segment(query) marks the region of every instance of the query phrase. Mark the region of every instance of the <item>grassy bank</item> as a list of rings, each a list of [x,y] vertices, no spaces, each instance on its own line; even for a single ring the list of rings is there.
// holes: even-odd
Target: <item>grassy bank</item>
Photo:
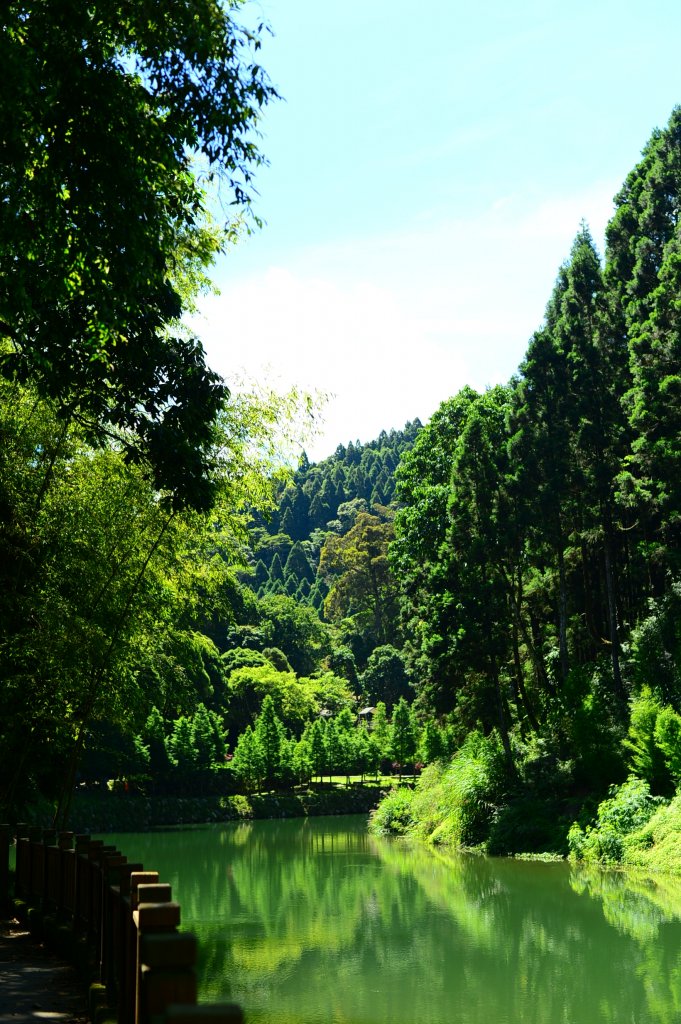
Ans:
[[[370,829],[379,834],[407,835],[436,845],[463,848],[476,848],[492,854],[567,853],[567,833],[575,815],[575,804],[568,794],[539,780],[510,787],[503,752],[493,739],[472,732],[450,763],[436,762],[425,769],[413,790],[396,790],[388,794],[372,815]]]
[[[669,800],[651,795],[648,785],[642,780],[632,776],[621,786],[612,788],[609,797],[600,804],[595,819],[584,827],[575,822],[567,836],[571,859],[587,863],[640,868],[648,872],[681,873],[681,792]]]
[[[448,765],[437,764],[427,767],[414,789],[399,789],[388,793],[371,815],[370,830],[378,834],[405,835],[431,844],[455,848],[473,848],[496,855],[561,855],[582,863],[611,867],[620,866],[642,869],[647,873],[681,874],[681,792],[670,800],[651,795],[647,782],[633,776],[620,786],[614,786],[595,811],[576,823],[580,804],[568,795],[550,794],[535,787],[518,785],[511,789],[506,785],[498,754],[488,741],[471,740]]]

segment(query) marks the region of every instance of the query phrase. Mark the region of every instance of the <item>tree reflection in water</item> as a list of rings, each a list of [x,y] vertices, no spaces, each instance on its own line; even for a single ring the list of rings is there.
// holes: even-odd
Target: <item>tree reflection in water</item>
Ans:
[[[200,993],[202,1001],[236,999],[245,1007],[249,1022],[335,1022],[339,1024],[453,1024],[556,1024],[560,1022],[670,1022],[678,1019],[681,1002],[681,882],[647,883],[629,876],[572,870],[569,866],[441,853],[396,840],[378,840],[367,835],[365,819],[348,817],[265,821],[114,838],[121,849],[162,873],[182,906],[183,925],[197,933],[200,943]]]

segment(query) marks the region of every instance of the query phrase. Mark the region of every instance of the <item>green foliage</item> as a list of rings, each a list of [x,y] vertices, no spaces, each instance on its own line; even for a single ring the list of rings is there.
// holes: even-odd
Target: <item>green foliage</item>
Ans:
[[[417,739],[415,726],[409,706],[402,696],[394,709],[389,738],[389,748],[393,757],[402,766],[413,760],[416,753]]]
[[[326,738],[326,729],[322,720],[318,718],[313,724],[308,734],[309,744],[309,756],[313,774],[321,777],[329,767],[328,762]]]
[[[623,753],[624,727],[610,679],[610,665],[601,663],[575,667],[570,670],[562,694],[562,709],[552,704],[552,712],[557,713],[554,727],[556,739],[565,738],[567,747],[562,756],[562,760],[572,759],[575,786],[602,795],[613,781],[621,782],[627,774]]]
[[[431,763],[408,806],[395,796],[395,821],[422,837],[505,850],[547,842],[557,850],[566,806],[604,794],[631,769],[653,793],[668,793],[681,776],[681,679],[679,298],[681,281],[676,210],[681,189],[681,109],[653,137],[617,198],[603,264],[585,224],[580,227],[516,377],[480,394],[467,387],[443,404],[424,429],[417,422],[365,445],[351,443],[317,466],[302,458],[296,472],[280,473],[290,438],[280,420],[310,412],[304,396],[234,395],[226,405],[219,381],[194,423],[190,411],[211,381],[198,346],[173,326],[217,245],[180,141],[170,163],[132,171],[132,212],[150,216],[130,226],[98,178],[88,200],[79,173],[46,135],[49,168],[36,163],[35,137],[22,134],[53,116],[38,103],[6,132],[7,202],[0,213],[0,241],[26,289],[0,291],[1,360],[8,376],[0,380],[0,675],[5,716],[0,722],[0,804],[19,806],[22,771],[33,757],[40,763],[26,784],[49,790],[91,736],[105,749],[105,721],[151,778],[174,775],[163,762],[166,743],[175,772],[213,772],[224,755],[222,731],[226,726],[244,764],[242,784],[252,788],[371,768],[388,756],[402,763],[416,757],[416,731],[407,703],[413,681],[421,733],[418,757]],[[130,98],[116,146],[129,155],[148,144],[130,129],[149,124],[164,153],[178,73],[154,37],[147,69],[138,64],[145,26],[127,11],[125,29],[108,12],[95,46],[109,45],[112,63],[102,99]],[[630,807],[649,808],[643,790],[627,783],[606,800],[590,833],[572,829],[573,845],[598,858],[627,860],[632,835],[645,836]],[[101,303],[105,224],[117,249],[106,273],[122,286],[107,310]],[[79,26],[77,3],[63,25],[68,53],[90,45],[91,21]],[[25,28],[48,67],[57,55],[30,3]],[[150,68],[164,68],[171,106],[163,109],[154,85],[145,109],[139,88]],[[197,33],[218,47],[234,36],[227,7],[210,28],[199,18]],[[92,240],[76,217],[73,250],[54,252],[70,215],[96,219]],[[7,25],[10,66],[23,65],[15,11]],[[147,307],[121,275],[146,265]],[[377,705],[371,729],[354,723],[359,697]],[[179,27],[180,53],[188,30],[182,12],[175,12],[160,37]],[[87,355],[79,392],[72,387],[73,353]],[[139,399],[148,373],[159,373],[150,405]],[[66,103],[67,141],[83,129]],[[63,194],[38,192],[59,170]],[[53,233],[40,221],[57,201]],[[88,85],[102,69],[73,70]],[[187,511],[218,501],[210,518]],[[35,272],[48,261],[47,296]],[[58,405],[43,400],[59,379]],[[70,73],[59,64],[55,96]],[[229,73],[240,74],[238,56],[230,51]],[[216,115],[215,96],[205,96],[207,116]],[[22,202],[35,221],[25,233]],[[162,258],[147,265],[162,237]],[[131,378],[121,392],[121,369]]]
[[[605,863],[620,863],[623,859],[628,837],[642,828],[648,823],[663,799],[651,796],[649,785],[643,780],[632,776],[620,786],[611,787],[608,798],[599,805],[595,823],[583,830],[577,822],[573,824],[568,834],[568,844],[571,857],[577,860],[594,861]]]
[[[344,772],[346,767],[344,763],[346,750],[334,719],[329,719],[327,722],[324,736],[325,752],[325,760],[327,772],[331,775],[333,771],[337,771]]]
[[[382,700],[390,710],[402,698],[410,698],[412,693],[401,652],[391,645],[381,645],[374,648],[367,661],[366,667],[360,678],[362,690],[369,703],[374,704]]]
[[[0,361],[4,377],[34,381],[42,396],[59,401],[65,420],[74,413],[88,425],[88,438],[104,444],[113,429],[130,458],[149,462],[157,488],[174,492],[176,504],[208,508],[213,496],[211,476],[213,428],[227,392],[220,378],[206,367],[201,343],[177,325],[191,301],[185,301],[185,289],[199,286],[223,239],[209,228],[198,166],[220,177],[236,202],[247,205],[253,168],[262,161],[251,135],[260,110],[276,93],[253,58],[259,39],[232,20],[230,7],[209,0],[194,11],[181,5],[159,17],[137,5],[75,2],[61,9],[32,2],[12,4],[4,10],[3,57],[6,79],[1,115],[0,201],[0,330],[11,343]]]
[[[265,784],[273,785],[280,777],[282,762],[282,737],[280,729],[281,724],[276,714],[274,702],[272,696],[268,693],[263,702],[260,714],[256,720],[254,734],[262,752],[263,766],[263,776]]]
[[[418,758],[425,764],[430,764],[435,761],[441,760],[445,758],[447,754],[447,746],[446,739],[441,729],[435,720],[430,718],[426,721],[419,740],[418,751]]]
[[[196,752],[196,768],[208,768],[215,764],[223,763],[226,751],[223,727],[217,714],[208,710],[204,704],[200,702],[192,719],[191,728],[191,734],[192,744]]]
[[[148,716],[140,738],[146,745],[149,752],[149,771],[153,777],[166,777],[171,764],[167,748],[165,723],[159,710],[154,706]]]
[[[265,509],[272,495],[267,436],[270,408],[256,415],[254,398],[240,399],[212,432],[216,445],[214,471],[219,499],[211,515],[169,510],[142,467],[128,463],[120,444],[93,449],[80,422],[59,423],[54,406],[42,400],[33,388],[0,381],[0,504],[4,526],[0,533],[0,682],[4,715],[0,723],[0,804],[17,816],[30,787],[61,788],[64,796],[59,815],[65,814],[88,727],[104,719],[137,736],[154,703],[169,721],[180,713],[193,714],[198,702],[225,710],[226,676],[217,647],[200,627],[210,628],[218,616],[231,616],[230,600],[241,601],[235,573],[242,564],[246,509]],[[253,442],[258,454],[245,452]]]
[[[632,773],[646,781],[656,793],[668,792],[670,784],[669,772],[657,737],[657,722],[663,706],[647,685],[631,703],[628,736],[623,744],[629,755],[629,765]]]
[[[171,764],[181,773],[192,771],[198,764],[198,752],[195,745],[191,719],[186,716],[181,716],[174,721],[172,731],[168,740],[168,753]]]
[[[287,673],[292,671],[291,665],[283,652],[279,648],[273,647],[267,647],[262,651],[263,655],[277,671]]]
[[[628,866],[643,868],[647,871],[672,873],[676,874],[680,873],[679,852],[681,844],[681,794],[677,793],[669,803],[661,803],[643,826],[628,835],[624,850],[623,863]]]
[[[677,705],[681,697],[681,584],[677,581],[671,583],[667,592],[662,598],[650,601],[643,618],[632,631],[630,656],[633,676],[638,688],[642,690],[647,686],[659,695],[664,702]]]
[[[323,672],[315,676],[300,678],[299,682],[315,700],[317,708],[325,710],[334,714],[343,710],[355,708],[355,697],[346,679],[331,672]]]
[[[672,708],[668,706],[659,712],[655,725],[654,732],[655,743],[664,756],[665,763],[677,787],[681,784],[681,716]]]
[[[482,845],[489,837],[497,812],[497,808],[507,783],[505,758],[502,745],[496,736],[485,737],[475,732],[470,734],[449,765],[437,762],[424,769],[413,794],[404,798],[393,795],[386,797],[372,817],[372,830],[402,830],[433,843],[468,847]]]
[[[239,732],[248,722],[252,723],[268,698],[273,701],[278,716],[291,729],[299,733],[305,725],[319,710],[317,700],[308,687],[291,672],[279,672],[269,662],[265,665],[250,667],[245,666],[234,670],[229,677],[229,686],[232,697],[230,716],[231,730]]]
[[[381,757],[387,757],[389,753],[390,733],[390,726],[388,722],[386,704],[380,700],[375,708],[371,725],[372,727],[372,735],[381,754]]]
[[[381,802],[378,808],[372,812],[369,825],[370,831],[376,834],[391,834],[402,835],[409,834],[414,826],[414,819],[412,813],[412,806],[414,802],[415,794],[413,790],[402,788],[397,788],[387,795]]]
[[[247,792],[257,791],[265,774],[265,765],[263,752],[258,736],[249,724],[239,737],[233,755],[233,770],[244,786]]]
[[[225,652],[222,656],[222,661],[225,672],[229,675],[236,670],[245,667],[262,667],[272,663],[264,653],[260,651],[247,648],[235,648]]]
[[[300,675],[307,675],[316,670],[331,647],[328,632],[313,609],[307,606],[298,604],[292,597],[277,595],[264,598],[259,605],[261,625],[266,646],[278,648],[284,653],[294,671]]]

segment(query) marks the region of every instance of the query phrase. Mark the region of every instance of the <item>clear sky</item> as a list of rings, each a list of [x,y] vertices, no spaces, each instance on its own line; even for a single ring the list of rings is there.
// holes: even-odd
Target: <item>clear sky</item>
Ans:
[[[255,208],[266,224],[223,257],[214,276],[222,294],[204,300],[199,328],[211,366],[227,378],[240,371],[284,387],[292,383],[333,394],[325,407],[323,432],[307,449],[311,459],[321,459],[349,440],[367,441],[418,416],[423,422],[465,383],[480,388],[508,380],[521,361],[531,332],[540,324],[560,263],[566,258],[581,220],[585,218],[600,249],[614,196],[655,126],[663,126],[680,98],[681,1],[677,0],[425,0],[419,5],[396,0],[250,0],[250,18],[265,18],[275,34],[264,41],[260,59],[284,99],[270,107],[262,123],[261,148],[270,163],[258,172]]]

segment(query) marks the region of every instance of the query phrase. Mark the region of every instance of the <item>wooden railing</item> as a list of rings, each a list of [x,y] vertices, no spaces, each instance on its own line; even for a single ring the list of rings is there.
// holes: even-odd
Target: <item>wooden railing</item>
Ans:
[[[48,944],[89,972],[102,1005],[111,1009],[120,1024],[204,1024],[243,1024],[243,1012],[236,1004],[197,1005],[196,961],[197,943],[194,934],[179,931],[180,905],[172,899],[171,886],[160,881],[157,871],[145,871],[141,863],[130,863],[116,848],[87,836],[32,827],[0,825],[0,902],[8,901],[9,855],[11,845],[16,839],[15,907],[22,911]]]

